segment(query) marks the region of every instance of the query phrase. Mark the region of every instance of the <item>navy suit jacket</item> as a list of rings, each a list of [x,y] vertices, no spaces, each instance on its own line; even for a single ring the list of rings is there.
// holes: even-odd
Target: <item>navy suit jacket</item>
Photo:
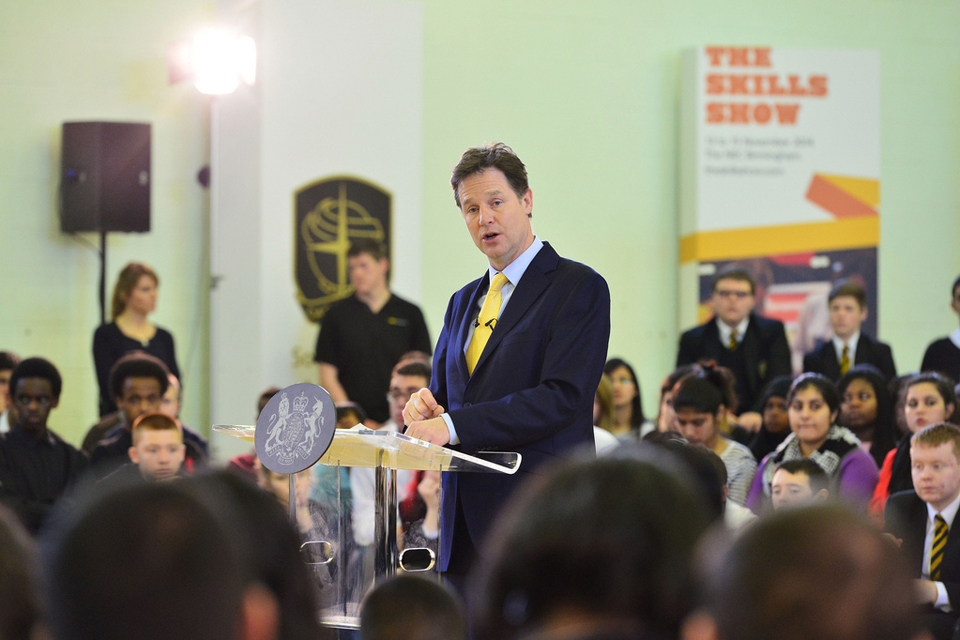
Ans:
[[[896,370],[890,347],[886,344],[875,340],[862,333],[857,341],[857,347],[853,361],[854,365],[869,364],[878,368],[887,381],[896,377]],[[826,342],[816,349],[805,354],[803,364],[804,372],[813,372],[822,374],[836,383],[841,377],[839,364],[832,340]]]
[[[900,551],[913,578],[920,578],[924,561],[923,554],[928,514],[926,503],[918,497],[914,490],[897,492],[890,496],[884,510],[884,530],[903,540]],[[940,581],[944,583],[955,616],[960,602],[960,516],[950,527],[942,561]]]
[[[593,402],[607,353],[610,325],[610,298],[606,281],[589,267],[560,257],[549,244],[545,242],[516,286],[487,343],[471,377],[463,351],[470,327],[479,313],[478,299],[489,289],[488,273],[454,293],[449,303],[435,353],[431,389],[438,403],[445,407],[454,424],[460,443],[453,447],[470,454],[483,450],[519,452],[522,456],[520,471],[512,476],[489,473],[444,473],[440,569],[446,571],[454,534],[455,511],[460,505],[470,539],[479,547],[502,504],[517,485],[542,465],[580,447],[593,446]]]
[[[750,411],[763,412],[761,404],[763,391],[769,381],[778,376],[791,375],[792,371],[790,352],[784,327],[780,321],[764,317],[751,312],[747,329],[737,350],[743,352],[744,367],[732,371],[737,380],[737,388],[739,399],[738,413]],[[677,367],[698,362],[703,359],[714,360],[722,364],[722,356],[728,348],[721,343],[716,318],[712,318],[705,323],[684,332],[680,339],[677,360]]]

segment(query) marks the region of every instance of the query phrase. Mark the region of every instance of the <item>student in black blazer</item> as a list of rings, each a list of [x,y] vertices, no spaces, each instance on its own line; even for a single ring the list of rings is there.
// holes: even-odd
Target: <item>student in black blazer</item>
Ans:
[[[878,368],[888,382],[897,376],[891,348],[886,344],[873,339],[861,332],[861,326],[868,313],[865,290],[858,284],[849,280],[841,280],[834,285],[828,297],[829,311],[834,338],[804,356],[804,372],[812,372],[819,373],[835,382],[851,367],[860,364],[870,364]],[[847,350],[845,367],[843,350]]]
[[[729,265],[718,272],[713,281],[712,302],[716,315],[705,323],[684,332],[680,339],[676,367],[695,363],[701,360],[713,360],[732,371],[736,379],[738,424],[750,431],[757,431],[762,423],[762,393],[768,383],[775,377],[792,374],[789,348],[783,324],[779,321],[763,317],[753,312],[755,300],[755,283],[751,273],[737,265]]]
[[[960,614],[960,521],[956,517],[960,502],[960,429],[945,422],[928,427],[915,434],[911,441],[912,474],[916,491],[904,491],[892,495],[886,503],[884,530],[898,540],[902,555],[915,579],[918,600],[926,607],[924,618],[935,639],[946,640],[960,638],[960,632],[955,632]],[[948,529],[945,543],[938,542],[936,520],[943,517]],[[942,544],[942,555],[938,550]]]

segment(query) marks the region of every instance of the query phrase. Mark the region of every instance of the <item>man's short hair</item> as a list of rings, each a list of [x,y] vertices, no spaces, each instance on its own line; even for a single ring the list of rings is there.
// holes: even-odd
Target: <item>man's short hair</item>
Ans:
[[[366,413],[360,404],[350,401],[345,401],[343,402],[335,403],[336,413],[336,418],[338,422],[345,416],[352,413],[356,418],[358,423],[365,423],[367,419]]]
[[[838,297],[848,296],[855,298],[861,309],[867,308],[867,297],[865,289],[858,283],[850,279],[843,279],[836,282],[831,289],[828,298],[828,304]]]
[[[791,474],[803,474],[808,478],[812,493],[815,494],[824,489],[829,490],[829,477],[821,466],[811,459],[807,458],[800,458],[783,462],[777,467],[777,471],[782,470]]]
[[[951,289],[951,299],[956,297],[958,293],[958,288],[960,288],[960,276],[958,276],[956,280],[955,280]]]
[[[67,515],[51,536],[47,555],[52,628],[58,640],[165,640],[169,638],[201,638],[229,640],[237,637],[240,620],[240,608],[246,573],[233,533],[220,516],[212,500],[209,504],[175,485],[152,483],[126,487],[88,498],[78,513]]]
[[[173,431],[179,434],[182,443],[183,430],[181,423],[176,418],[160,412],[150,412],[142,415],[137,418],[132,425],[132,439],[135,446],[139,439],[141,434],[145,431]]]
[[[0,351],[0,371],[8,370],[12,371],[20,363],[21,359],[16,353],[9,351]]]
[[[50,384],[52,394],[55,399],[60,397],[62,389],[62,378],[56,367],[48,360],[38,357],[23,359],[12,371],[9,382],[9,390],[11,397],[15,396],[17,384],[23,378],[39,378],[46,379]]]
[[[396,371],[397,375],[404,376],[415,376],[425,378],[429,384],[431,378],[432,372],[430,365],[418,362],[411,362],[401,367]]]
[[[351,258],[366,254],[370,256],[376,261],[387,258],[384,245],[380,242],[371,238],[360,238],[353,241],[350,246],[347,253],[347,257]]]
[[[132,377],[153,378],[157,380],[160,385],[160,395],[162,396],[168,389],[170,372],[165,364],[159,359],[141,351],[135,351],[125,355],[118,360],[111,369],[109,379],[109,387],[112,398],[121,398],[125,380]]]
[[[911,447],[930,447],[935,448],[945,444],[952,443],[954,453],[959,463],[960,461],[960,428],[949,423],[943,422],[928,426],[916,433],[911,438]]]
[[[492,168],[500,170],[506,178],[508,183],[518,198],[522,198],[529,188],[526,168],[523,163],[510,147],[500,141],[487,145],[469,148],[463,154],[453,171],[451,181],[457,207],[461,207],[459,189],[462,183],[466,178]]]
[[[467,640],[468,636],[466,621],[462,605],[455,594],[436,581],[412,575],[398,575],[377,585],[363,600],[360,613],[360,632],[363,640],[406,640],[413,637],[419,640]]]
[[[919,629],[909,574],[894,546],[884,540],[877,528],[840,505],[826,504],[779,511],[767,519],[762,519],[742,534],[720,563],[709,569],[711,574],[707,584],[707,609],[716,621],[718,638],[744,640],[905,640],[915,636]]]
[[[750,287],[750,294],[755,296],[756,288],[756,283],[753,275],[748,269],[738,264],[728,264],[720,269],[714,276],[711,282],[711,291],[716,292],[718,284],[721,280],[729,279],[742,281],[748,283]]]
[[[564,464],[522,486],[503,511],[485,544],[490,558],[479,567],[475,619],[482,627],[477,637],[508,640],[537,630],[556,614],[571,609],[590,612],[595,621],[633,621],[653,636],[675,637],[680,622],[692,604],[691,562],[695,544],[707,526],[703,502],[674,474],[649,462],[633,459],[601,458]],[[671,504],[669,512],[662,505]]]

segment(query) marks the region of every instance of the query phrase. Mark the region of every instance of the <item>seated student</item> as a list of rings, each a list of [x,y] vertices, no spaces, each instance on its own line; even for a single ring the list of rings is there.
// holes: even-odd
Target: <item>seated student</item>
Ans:
[[[921,640],[929,637],[921,633],[910,591],[910,581],[893,548],[874,527],[837,504],[783,510],[760,521],[739,537],[721,561],[707,566],[705,607],[685,620],[681,640]]]
[[[772,479],[778,465],[787,460],[810,458],[824,468],[830,479],[831,493],[855,508],[865,510],[877,483],[878,469],[871,456],[861,449],[859,441],[849,430],[834,424],[840,409],[840,398],[833,384],[821,374],[807,373],[795,379],[788,393],[788,414],[792,432],[777,450],[767,456],[761,462],[745,505],[756,513],[766,512],[770,506],[770,493]]]
[[[926,349],[921,366],[921,372],[935,371],[947,376],[954,380],[960,380],[960,328],[956,328],[949,336],[934,341]],[[951,307],[960,317],[960,276],[954,281],[951,291]]]
[[[466,620],[462,605],[456,594],[436,581],[412,575],[398,575],[380,583],[364,598],[360,612],[360,633],[363,640],[468,640]]]
[[[708,364],[701,367],[701,371],[682,380],[677,387],[673,397],[673,408],[676,414],[677,429],[691,444],[703,446],[717,454],[726,466],[730,501],[743,506],[757,467],[757,462],[747,447],[723,436],[719,426],[727,409],[721,390],[723,383],[716,368]]]
[[[870,364],[876,367],[887,381],[897,376],[890,346],[875,340],[869,336],[861,333],[861,325],[868,315],[866,293],[860,285],[850,280],[840,280],[832,288],[828,298],[830,319],[834,336],[832,340],[805,355],[803,367],[804,371],[818,373],[835,382],[855,364]]]
[[[407,489],[408,497],[399,504],[400,519],[402,536],[401,540],[403,548],[430,548],[437,554],[440,522],[440,471],[418,471],[413,482]]]
[[[893,413],[893,403],[888,393],[887,384],[879,370],[871,365],[857,365],[842,376],[837,386],[841,399],[841,408],[838,423],[853,432],[861,442],[861,447],[873,457],[878,467],[882,465],[888,452],[896,448],[898,438]]]
[[[679,381],[698,370],[696,365],[685,365],[676,369],[666,376],[661,385],[661,395],[656,427],[657,432],[668,432],[676,429],[675,420],[675,413],[673,409],[673,396],[675,388]]]
[[[608,430],[622,440],[637,440],[644,435],[641,430],[645,422],[642,406],[639,381],[632,366],[626,361],[620,358],[612,358],[605,363],[603,371],[609,378],[612,384],[613,400],[612,427]]]
[[[86,456],[47,428],[47,422],[51,411],[57,407],[62,387],[61,375],[53,364],[43,358],[27,358],[14,369],[10,379],[10,386],[17,411],[17,422],[9,432],[0,436],[0,500],[16,512],[30,532],[36,534],[44,523],[52,506],[78,479],[87,466]]]
[[[953,630],[960,618],[960,536],[955,525],[960,523],[955,520],[960,504],[960,428],[945,422],[926,427],[912,436],[910,450],[914,490],[892,494],[886,504],[884,529],[900,542],[900,551],[916,581],[917,600],[927,608],[924,620],[936,640],[955,638]]]
[[[20,363],[20,358],[15,353],[8,351],[0,351],[0,433],[4,433],[10,430],[10,419],[9,410],[12,406],[11,397],[9,386],[9,380],[13,370]]]
[[[762,403],[762,416],[763,422],[760,429],[751,440],[748,446],[758,462],[766,455],[773,452],[783,441],[790,434],[789,421],[786,402],[786,397],[793,380],[792,376],[781,376],[774,379],[769,383],[764,391]]]
[[[882,516],[885,503],[890,494],[914,489],[911,472],[910,449],[912,436],[927,426],[942,422],[952,422],[956,424],[958,420],[958,402],[949,380],[937,372],[927,372],[907,377],[900,386],[899,398],[897,405],[901,410],[907,431],[894,450],[888,452],[881,467],[878,482],[870,503],[870,513],[875,516]]]
[[[183,476],[181,471],[186,449],[183,443],[183,434],[182,427],[177,419],[161,412],[143,414],[134,421],[132,429],[132,437],[133,443],[128,452],[131,463],[123,466],[100,482],[130,482],[140,480],[151,481],[167,481]]]
[[[806,458],[801,458],[781,463],[774,474],[771,486],[771,495],[772,507],[776,511],[786,507],[806,506],[829,498],[828,479],[826,472],[814,461]]]
[[[140,415],[159,411],[162,398],[169,384],[169,372],[160,360],[141,352],[134,352],[121,357],[110,372],[110,390],[119,409],[119,423],[103,437],[93,450],[90,458],[92,471],[98,479],[104,477],[117,469],[129,460],[128,452],[133,443],[131,429],[134,422]],[[205,439],[184,426],[183,434],[186,451],[185,469],[191,473],[194,469],[205,464],[207,455]]]

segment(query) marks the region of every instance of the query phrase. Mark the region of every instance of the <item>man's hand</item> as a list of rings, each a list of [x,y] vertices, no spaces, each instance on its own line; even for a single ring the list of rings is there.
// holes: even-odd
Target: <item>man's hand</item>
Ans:
[[[742,428],[749,432],[754,433],[758,432],[762,424],[762,417],[760,413],[754,412],[744,412],[736,419],[736,423]]]
[[[932,605],[936,603],[938,596],[938,590],[935,582],[930,580],[919,579],[915,581],[916,596],[918,604],[928,604]]]
[[[423,421],[417,421],[410,424],[404,433],[409,436],[429,443],[441,446],[448,444],[450,440],[450,433],[445,421],[441,417],[438,417]]]
[[[411,427],[415,422],[427,420],[438,417],[446,411],[442,406],[437,403],[431,391],[427,388],[423,388],[411,395],[403,411],[404,424]]]

